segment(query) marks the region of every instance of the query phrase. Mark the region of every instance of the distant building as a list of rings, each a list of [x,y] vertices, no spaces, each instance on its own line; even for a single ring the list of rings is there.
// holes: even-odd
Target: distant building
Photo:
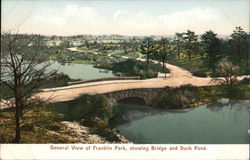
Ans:
[[[57,36],[54,36],[50,37],[51,42],[52,41],[54,41],[58,40],[58,37]]]
[[[76,36],[72,36],[72,40],[74,41],[78,40],[78,37]]]

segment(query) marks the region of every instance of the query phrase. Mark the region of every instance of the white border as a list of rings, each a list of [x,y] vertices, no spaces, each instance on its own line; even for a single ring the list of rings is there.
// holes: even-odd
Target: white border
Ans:
[[[23,160],[38,159],[47,160],[62,159],[60,160],[72,159],[93,160],[91,159],[99,160],[103,159],[116,160],[125,160],[129,159],[144,160],[164,159],[165,160],[178,160],[180,159],[185,160],[189,159],[196,160],[249,160],[249,144],[221,145],[210,145],[194,144],[190,145],[184,144],[159,145],[149,144],[151,145],[129,144],[0,144],[0,160],[9,160],[16,159]],[[206,150],[199,150],[195,149],[195,146],[206,148]],[[130,150],[130,147],[135,147],[143,149],[141,150]],[[72,147],[74,146],[79,147],[79,150],[73,150]],[[180,150],[185,147],[186,148],[190,148],[193,150]],[[169,151],[170,147],[176,148],[179,150],[170,150]],[[105,150],[95,150],[99,147],[103,148]],[[127,150],[118,150],[118,147],[124,148]],[[152,150],[151,147],[156,147],[156,150]],[[145,149],[148,148],[148,151]],[[112,150],[108,149],[112,148]]]

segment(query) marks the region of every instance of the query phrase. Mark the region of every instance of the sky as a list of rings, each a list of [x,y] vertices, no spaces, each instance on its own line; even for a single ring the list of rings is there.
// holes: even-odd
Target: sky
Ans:
[[[1,19],[1,31],[19,31],[19,33],[32,33],[46,35],[66,35],[89,34],[97,35],[108,34],[135,35],[172,35],[178,32],[184,32],[188,29],[193,31],[197,34],[201,34],[206,31],[211,30],[221,35],[230,35],[236,26],[241,26],[247,32],[249,32],[249,20],[250,0],[69,0],[71,1],[63,0],[2,0]]]

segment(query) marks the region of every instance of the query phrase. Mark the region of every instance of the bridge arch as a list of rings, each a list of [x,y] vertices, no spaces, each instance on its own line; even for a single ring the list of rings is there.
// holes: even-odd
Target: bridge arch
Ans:
[[[111,102],[112,103],[116,103],[122,100],[129,98],[138,98],[143,99],[146,104],[151,105],[153,104],[153,100],[155,99],[159,92],[163,90],[162,88],[140,88],[136,89],[130,89],[117,91],[103,94],[101,94],[108,98]]]

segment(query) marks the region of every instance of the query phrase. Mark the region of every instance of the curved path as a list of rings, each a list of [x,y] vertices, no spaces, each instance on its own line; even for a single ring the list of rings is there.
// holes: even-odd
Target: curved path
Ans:
[[[166,64],[166,68],[167,68],[171,71],[166,78],[156,78],[144,80],[119,80],[107,81],[93,82],[84,84],[80,84],[63,87],[46,89],[43,89],[43,92],[38,93],[37,96],[47,99],[51,98],[51,102],[68,101],[76,98],[83,94],[99,94],[128,89],[145,88],[162,88],[167,86],[174,87],[178,87],[182,85],[188,84],[192,84],[194,86],[202,86],[217,85],[211,78],[205,78],[193,76],[190,72],[182,68],[170,64]],[[238,79],[242,79],[245,77],[241,77]],[[154,61],[155,64],[159,62]],[[139,60],[145,60],[143,59],[136,59]]]
[[[176,87],[187,84],[190,84],[194,86],[202,86],[217,85],[211,78],[205,78],[193,76],[190,72],[180,67],[169,64],[166,64],[166,68],[170,69],[170,72],[166,78],[156,78],[144,80],[120,80],[104,81],[87,83],[55,88],[44,89],[40,92],[35,95],[43,99],[47,99],[51,102],[58,102],[71,100],[76,98],[83,94],[99,94],[128,89],[145,88],[162,88],[168,86],[172,87]],[[239,79],[240,80],[247,76],[241,76]],[[138,60],[145,61],[145,59],[136,59]],[[5,108],[1,103],[1,108]],[[160,62],[154,61],[155,64]],[[123,57],[126,58],[128,57]]]

